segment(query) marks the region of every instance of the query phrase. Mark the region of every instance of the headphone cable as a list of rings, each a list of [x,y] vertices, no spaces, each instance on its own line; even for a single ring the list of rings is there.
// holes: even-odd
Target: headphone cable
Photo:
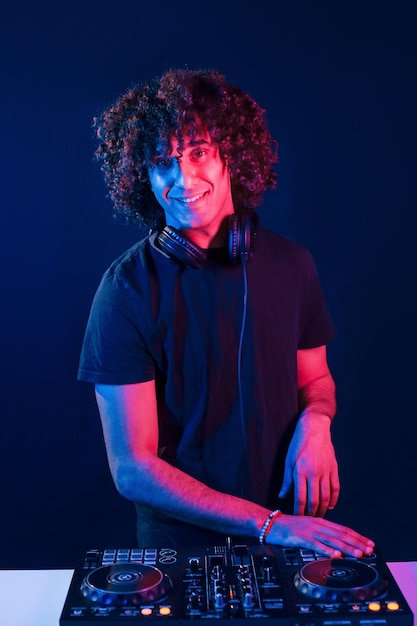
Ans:
[[[237,370],[240,416],[240,420],[242,432],[244,456],[245,460],[248,452],[246,431],[245,424],[245,418],[243,404],[242,368],[242,356],[243,342],[246,323],[247,307],[248,293],[247,278],[246,259],[245,255],[242,255],[242,264],[243,288],[244,286],[243,295],[243,305],[241,329],[240,333],[238,351],[238,372]],[[242,492],[243,490],[243,484],[242,486]]]

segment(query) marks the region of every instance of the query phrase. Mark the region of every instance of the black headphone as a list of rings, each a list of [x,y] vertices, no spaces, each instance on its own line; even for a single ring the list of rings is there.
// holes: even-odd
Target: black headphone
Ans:
[[[254,217],[247,215],[233,213],[228,219],[229,232],[228,241],[228,256],[231,264],[246,263],[252,254],[254,249],[256,230],[256,226]],[[207,261],[207,251],[197,246],[173,227],[166,225],[156,238],[156,242],[160,249],[171,257],[189,267],[194,268],[201,268]]]

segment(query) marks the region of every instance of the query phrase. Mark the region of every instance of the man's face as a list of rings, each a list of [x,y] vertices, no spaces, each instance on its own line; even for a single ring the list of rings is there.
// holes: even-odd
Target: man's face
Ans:
[[[166,223],[182,231],[187,231],[187,235],[202,247],[208,247],[219,229],[224,218],[234,212],[231,193],[229,172],[226,165],[220,156],[218,146],[212,142],[208,132],[203,131],[193,138],[184,142],[180,152],[176,137],[172,139],[168,155],[163,150],[151,157],[148,168],[151,186],[154,194],[165,213]]]

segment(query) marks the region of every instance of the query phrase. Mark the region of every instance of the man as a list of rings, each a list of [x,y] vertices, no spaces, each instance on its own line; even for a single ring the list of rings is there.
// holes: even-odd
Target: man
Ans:
[[[104,276],[93,304],[82,351],[79,378],[94,383],[111,471],[119,492],[136,503],[140,546],[213,544],[228,534],[266,543],[308,547],[329,556],[372,553],[373,542],[348,528],[323,520],[324,513],[335,506],[339,492],[338,469],[329,429],[335,412],[334,382],[328,368],[325,347],[334,334],[311,257],[301,245],[262,229],[254,211],[266,189],[275,186],[276,147],[269,132],[262,109],[246,94],[230,84],[217,72],[174,70],[147,84],[133,87],[95,121],[100,144],[97,152],[116,211],[130,221],[151,225],[152,233],[114,262]],[[293,511],[278,511],[278,496],[284,508],[289,496],[293,498]]]

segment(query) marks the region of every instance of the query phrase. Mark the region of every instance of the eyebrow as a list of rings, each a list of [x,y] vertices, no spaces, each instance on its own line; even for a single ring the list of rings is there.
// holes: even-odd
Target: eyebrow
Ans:
[[[195,146],[204,144],[209,145],[213,145],[212,142],[209,141],[205,139],[192,139],[189,141],[189,145],[191,146]]]
[[[212,146],[214,145],[210,140],[200,138],[202,139],[190,139],[186,147],[194,147],[203,145]],[[159,157],[163,156],[170,157],[172,156],[172,151],[165,151],[164,146],[160,145],[156,147],[156,152],[149,158],[152,160]]]

